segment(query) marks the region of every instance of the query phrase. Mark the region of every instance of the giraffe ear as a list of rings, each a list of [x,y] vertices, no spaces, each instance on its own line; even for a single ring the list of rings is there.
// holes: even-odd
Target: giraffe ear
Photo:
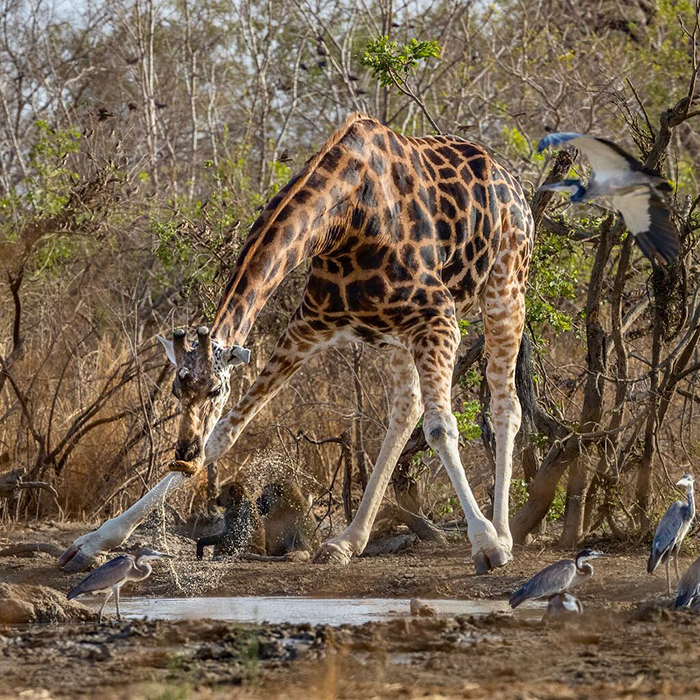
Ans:
[[[156,337],[164,347],[168,360],[177,368],[177,364],[175,354],[172,341],[165,338],[157,334]]]
[[[249,362],[251,353],[249,349],[236,345],[226,349],[225,359],[228,365],[233,366],[242,364],[246,364]]]

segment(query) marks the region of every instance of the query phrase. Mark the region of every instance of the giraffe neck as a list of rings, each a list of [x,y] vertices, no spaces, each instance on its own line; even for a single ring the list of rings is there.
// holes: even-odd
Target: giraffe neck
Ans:
[[[356,121],[367,118],[354,113],[314,157],[304,167],[270,202],[251,228],[220,302],[213,322],[212,335],[221,345],[243,344],[264,305],[286,276],[306,259],[326,251],[336,244],[343,231],[353,187],[353,183],[340,181],[331,176],[340,155],[338,143],[348,132]]]

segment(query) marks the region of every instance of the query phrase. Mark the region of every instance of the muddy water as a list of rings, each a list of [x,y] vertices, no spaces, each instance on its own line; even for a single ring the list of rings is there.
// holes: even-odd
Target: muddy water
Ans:
[[[340,626],[345,624],[356,625],[410,616],[408,599],[369,598],[357,599],[328,599],[293,597],[232,597],[164,598],[158,599],[133,597],[120,599],[120,610],[123,617],[171,620],[209,619],[247,623],[284,623]],[[507,601],[481,600],[424,600],[422,601],[433,605],[441,615],[470,615],[481,616],[493,613],[511,613]],[[544,603],[524,604],[517,612],[518,616],[539,617],[543,613]],[[112,612],[109,605],[106,610]]]

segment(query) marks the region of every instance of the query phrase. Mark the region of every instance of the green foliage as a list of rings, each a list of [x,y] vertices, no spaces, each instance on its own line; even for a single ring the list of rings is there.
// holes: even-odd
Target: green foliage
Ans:
[[[566,503],[566,490],[564,485],[560,482],[557,486],[554,497],[546,516],[547,522],[554,522],[562,519],[564,515]]]
[[[511,479],[510,499],[511,501],[511,515],[512,515],[525,505],[528,499],[527,482],[522,479]]]
[[[539,335],[546,326],[557,334],[573,329],[573,318],[572,313],[561,308],[561,301],[573,301],[576,297],[578,278],[578,268],[576,256],[568,254],[566,239],[541,231],[534,249],[527,294],[527,322]]]
[[[481,372],[475,367],[471,367],[459,378],[459,383],[462,388],[467,389],[478,387],[481,383],[483,379]]]
[[[525,135],[516,127],[509,127],[504,124],[502,132],[503,141],[508,150],[519,157],[536,165],[543,165],[545,161],[545,156],[532,148],[530,143]]]
[[[452,515],[455,511],[459,510],[460,506],[458,499],[454,493],[451,484],[437,483],[434,485],[437,492],[435,507],[436,514],[443,516],[447,516]]]
[[[385,87],[395,84],[403,85],[412,70],[420,61],[440,57],[441,50],[437,41],[419,41],[413,37],[407,44],[400,45],[396,42],[390,40],[388,36],[380,36],[375,39],[368,41],[364,52],[360,59],[361,65],[370,68],[373,78]]]
[[[513,514],[525,505],[528,499],[528,484],[525,480],[519,479],[511,479],[511,513]],[[546,522],[554,522],[559,520],[563,517],[566,503],[566,491],[563,485],[558,484],[553,501],[546,515]]]
[[[66,161],[69,156],[78,152],[80,133],[72,128],[56,130],[45,121],[38,120],[35,124],[37,138],[30,152],[29,163],[33,173],[23,184],[23,189],[26,189],[25,202],[39,214],[45,216],[58,213],[67,202],[70,188],[78,178],[78,174],[66,167]]]
[[[463,402],[463,410],[454,413],[457,420],[457,426],[461,437],[466,440],[474,440],[481,437],[481,430],[477,422],[481,410],[481,406],[479,400],[468,400]]]
[[[28,173],[15,188],[4,194],[0,199],[0,236],[2,240],[15,240],[21,227],[18,222],[31,220],[36,221],[59,215],[64,210],[79,179],[79,175],[72,167],[72,157],[80,152],[80,133],[74,128],[56,129],[44,120],[37,120],[34,125],[34,141],[29,153],[27,164]],[[67,263],[71,262],[80,253],[89,255],[95,247],[95,242],[85,237],[79,237],[59,231],[49,230],[37,242],[31,264],[33,278],[45,280],[56,277]],[[70,224],[71,231],[80,229],[87,215],[78,210]]]

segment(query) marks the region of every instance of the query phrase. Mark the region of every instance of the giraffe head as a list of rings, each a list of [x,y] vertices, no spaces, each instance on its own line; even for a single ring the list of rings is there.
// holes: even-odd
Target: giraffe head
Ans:
[[[180,400],[181,412],[175,456],[176,460],[187,463],[196,469],[203,461],[205,443],[222,413],[230,394],[230,375],[232,366],[249,362],[250,351],[240,346],[225,347],[212,340],[208,328],[203,326],[197,329],[197,339],[189,348],[186,339],[186,333],[182,329],[175,331],[173,341],[157,336],[164,347],[168,358],[176,370],[173,386],[173,393]]]

